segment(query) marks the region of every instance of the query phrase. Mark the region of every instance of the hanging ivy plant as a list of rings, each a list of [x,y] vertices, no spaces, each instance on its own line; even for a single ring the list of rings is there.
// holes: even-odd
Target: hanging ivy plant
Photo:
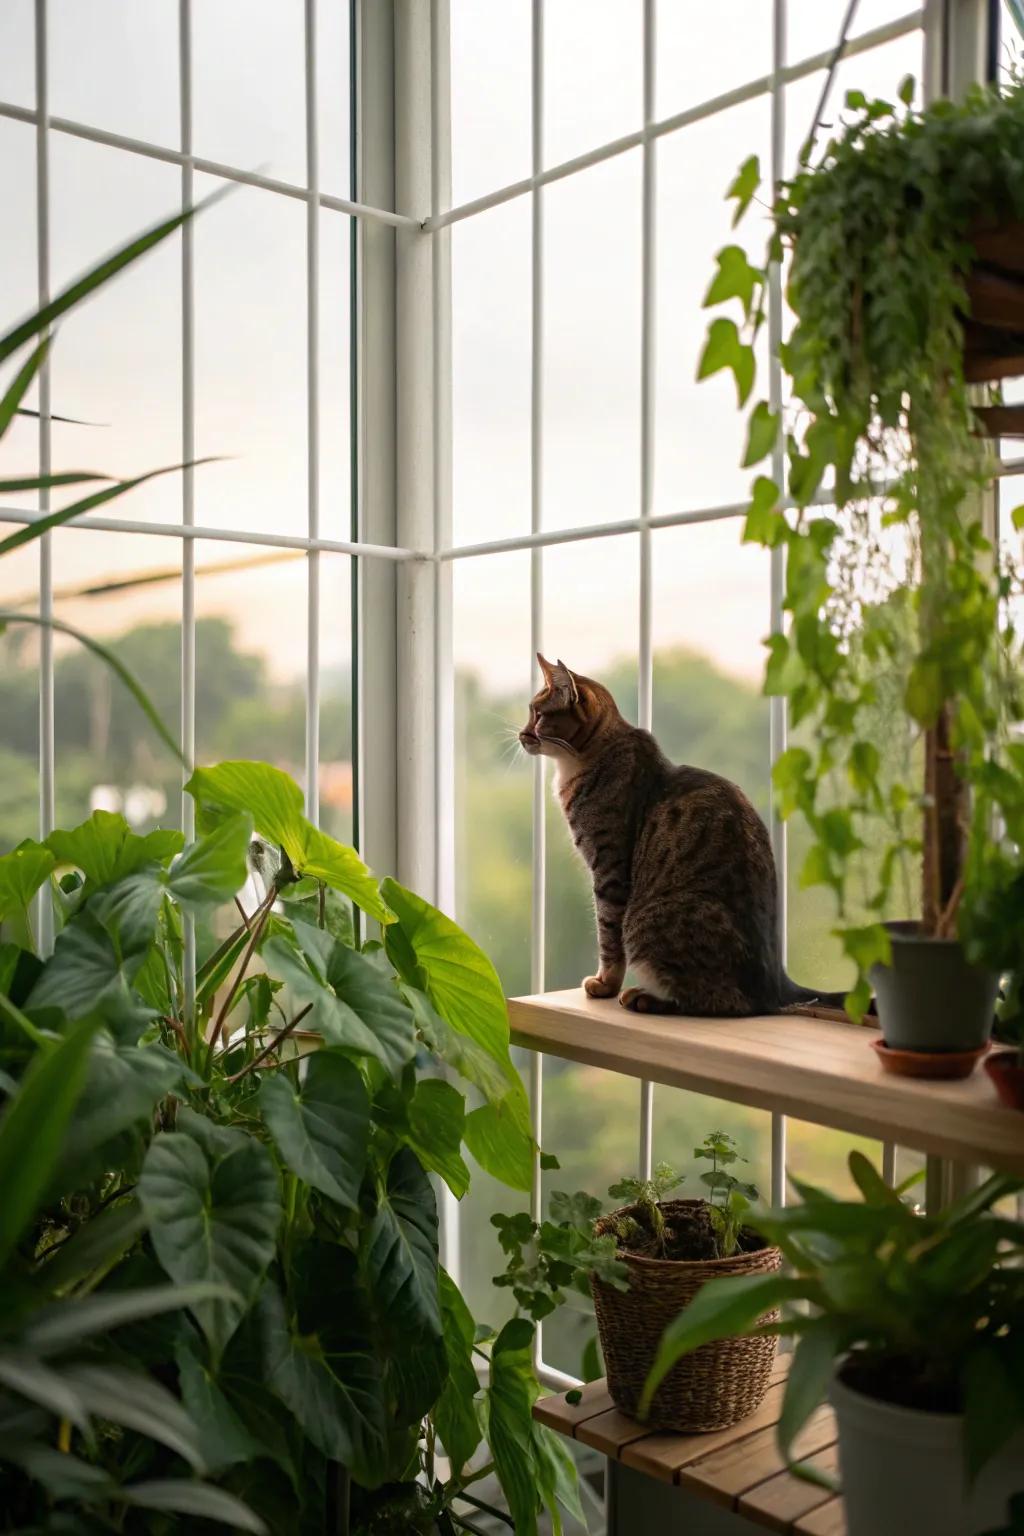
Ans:
[[[972,380],[1024,372],[1024,341],[997,317],[994,332],[977,323],[978,295],[1024,304],[1011,275],[977,269],[977,248],[1024,215],[1024,87],[973,89],[965,101],[912,110],[914,81],[906,79],[896,104],[849,92],[842,122],[814,166],[806,164],[775,193],[765,260],[756,266],[738,244],[722,249],[705,304],[731,310],[711,322],[698,376],[730,370],[749,418],[745,468],[771,458],[775,473],[759,473],[753,483],[743,540],[785,550],[785,632],[770,637],[765,692],[785,698],[800,742],[782,754],[773,771],[782,816],[799,811],[814,834],[800,881],[830,888],[837,901],[841,942],[858,975],[847,1008],[857,1018],[869,1002],[868,970],[891,957],[884,916],[914,916],[910,870],[920,862],[922,927],[930,936],[965,939],[970,956],[1002,969],[1024,960],[1024,940],[1000,917],[1001,895],[1021,874],[1019,847],[1024,841],[1024,747],[1013,736],[1024,715],[1019,642],[1006,610],[1020,583],[988,538],[981,511],[994,466]],[[780,350],[785,404],[778,415],[754,396],[756,336],[766,317],[771,263],[784,263],[794,326]],[[757,198],[761,172],[751,157],[729,188],[738,223]]]

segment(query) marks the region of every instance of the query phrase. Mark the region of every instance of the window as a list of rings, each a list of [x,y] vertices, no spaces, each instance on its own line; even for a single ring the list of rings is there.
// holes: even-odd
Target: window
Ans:
[[[589,896],[536,759],[531,772],[509,761],[541,647],[610,682],[627,714],[654,728],[669,752],[733,775],[770,817],[770,761],[786,744],[785,716],[760,697],[761,639],[780,619],[780,564],[739,543],[745,484],[740,421],[729,381],[694,382],[713,253],[730,238],[725,188],[743,157],[757,152],[768,176],[785,175],[812,123],[846,0],[724,0],[695,23],[688,7],[648,0],[443,0],[394,8],[377,0],[149,0],[8,0],[0,9],[0,147],[6,186],[5,291],[12,318],[133,231],[196,199],[229,193],[63,327],[49,376],[12,440],[22,465],[109,467],[120,474],[209,455],[217,461],[158,479],[2,568],[3,599],[87,626],[130,658],[199,758],[264,755],[304,781],[311,816],[358,842],[371,862],[449,905],[494,956],[510,993],[576,985],[593,964]],[[7,707],[0,840],[20,836],[38,798],[44,826],[114,803],[139,823],[183,815],[177,774],[156,758],[143,723],[72,644],[11,633],[1,638],[0,696]],[[713,1109],[619,1079],[596,1085],[588,1068],[529,1061],[539,1127],[570,1178],[600,1185],[653,1154],[686,1165]],[[829,102],[834,115],[847,84],[892,93],[904,72],[922,73],[922,13],[890,0],[864,0]],[[785,828],[772,829],[789,900],[790,967],[804,980],[835,984],[825,915],[787,876]],[[463,1281],[477,1310],[494,1269],[485,1215],[506,1200],[479,1181],[462,1221]],[[736,1119],[760,1178],[782,1189],[784,1122],[747,1111]],[[798,1154],[833,1165],[821,1132],[798,1130]],[[46,508],[23,500],[0,506],[0,522],[30,521]],[[786,324],[779,285],[766,340],[775,344]],[[580,1103],[599,1091],[601,1145]],[[759,388],[775,396],[780,385],[765,349]],[[448,1209],[448,1262],[456,1263],[459,1222]]]

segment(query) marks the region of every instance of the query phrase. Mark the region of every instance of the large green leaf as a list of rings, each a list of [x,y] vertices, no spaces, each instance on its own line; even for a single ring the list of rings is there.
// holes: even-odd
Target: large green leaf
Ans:
[[[537,1516],[541,1505],[532,1442],[532,1408],[538,1394],[538,1387],[533,1370],[531,1353],[534,1325],[518,1317],[507,1323],[494,1342],[491,1354],[490,1379],[484,1398],[485,1434],[514,1525],[516,1536],[537,1536]]]
[[[298,1091],[284,1073],[266,1074],[260,1086],[259,1101],[264,1120],[286,1166],[306,1183],[346,1208],[356,1209],[365,1166],[370,1126],[370,1099],[358,1069],[343,1056],[326,1048],[311,1055],[301,1087]]]
[[[483,1169],[513,1189],[526,1191],[532,1187],[533,1143],[528,1127],[523,1125],[523,1111],[518,1099],[510,1096],[498,1105],[486,1104],[473,1111],[465,1118],[464,1135],[466,1146]]]
[[[305,817],[302,791],[287,774],[265,763],[231,760],[212,767],[196,769],[186,786],[209,825],[215,819],[217,808],[252,813],[257,832],[284,850],[298,876],[318,879],[346,895],[371,916],[386,924],[392,917],[381,895],[379,883],[353,850],[319,830]]]
[[[54,952],[31,993],[27,1005],[31,1010],[58,1009],[70,1020],[83,1018],[101,1006],[104,995],[120,983],[122,958],[109,931],[90,910],[86,909],[58,935]]]
[[[221,821],[214,829],[191,844],[172,866],[167,877],[167,886],[174,897],[186,907],[194,908],[230,901],[245,883],[248,875],[248,854],[253,828],[252,816],[244,812]]]
[[[474,1039],[455,1030],[441,1017],[423,990],[403,982],[401,990],[413,1011],[416,1029],[424,1045],[441,1061],[479,1090],[489,1103],[499,1104],[509,1095],[510,1083],[506,1065],[492,1055]]]
[[[433,1411],[435,1427],[452,1465],[453,1472],[458,1475],[477,1449],[482,1435],[475,1401],[479,1387],[472,1354],[475,1337],[474,1320],[459,1290],[447,1272],[441,1269],[439,1275],[439,1295],[446,1356],[448,1365],[448,1378]]]
[[[173,830],[157,830],[144,836],[134,833],[122,815],[97,809],[89,818],[74,829],[53,831],[45,842],[58,865],[70,865],[80,870],[87,880],[97,887],[115,883],[153,863],[164,864],[183,847],[184,839],[180,832]]]
[[[466,1118],[464,1097],[450,1084],[440,1079],[420,1078],[407,1107],[407,1125],[402,1134],[424,1168],[443,1178],[457,1199],[461,1199],[469,1187],[470,1174],[460,1152]]]
[[[780,1452],[788,1462],[791,1458],[793,1441],[808,1419],[824,1398],[835,1367],[835,1363],[844,1346],[843,1332],[836,1319],[824,1315],[812,1321],[797,1341],[786,1385],[783,1405],[777,1429],[777,1436]]]
[[[156,1043],[147,1046],[117,1045],[105,1030],[97,1032],[90,1055],[86,1081],[64,1143],[58,1173],[66,1188],[80,1187],[94,1175],[94,1154],[122,1132],[140,1122],[149,1122],[155,1105],[181,1083],[188,1070],[177,1055]]]
[[[382,889],[398,920],[384,934],[388,956],[407,985],[423,992],[444,1024],[478,1048],[472,1054],[464,1052],[459,1070],[467,1066],[469,1079],[481,1087],[478,1051],[484,1052],[500,1071],[505,1087],[500,1097],[489,1083],[488,1104],[467,1117],[466,1144],[483,1169],[515,1188],[530,1188],[533,1147],[526,1093],[510,1058],[507,1008],[498,976],[486,955],[453,921],[430,904],[388,878]],[[416,1020],[436,1044],[432,1048],[451,1054],[451,1041],[421,1009]]]
[[[181,1341],[175,1351],[181,1394],[186,1411],[198,1431],[204,1462],[208,1469],[217,1473],[239,1462],[247,1461],[261,1454],[261,1447],[238,1417],[224,1393],[215,1375],[200,1358],[192,1343]]]
[[[93,1027],[83,1023],[43,1055],[38,1055],[28,1070],[18,1092],[0,1117],[0,1223],[0,1263],[5,1262],[33,1217],[53,1174],[74,1108],[86,1078],[87,1062]]]
[[[177,1132],[158,1134],[148,1150],[138,1189],[150,1223],[152,1241],[161,1266],[176,1282],[207,1281],[228,1286],[237,1295],[200,1302],[193,1311],[217,1358],[257,1292],[264,1274],[273,1257],[281,1210],[278,1175],[271,1155],[262,1144],[242,1132],[218,1130],[216,1139],[209,1137],[201,1118],[187,1111],[179,1112]]]
[[[0,857],[0,922],[22,915],[35,894],[47,878],[54,866],[54,857],[44,845],[26,840],[10,853]]]
[[[366,957],[325,935],[298,923],[295,932],[315,936],[323,942],[325,953],[314,971],[294,946],[282,937],[273,938],[264,945],[263,956],[269,968],[289,985],[298,1001],[314,1005],[304,1024],[319,1031],[328,1042],[355,1056],[376,1057],[395,1079],[414,1055],[415,1043],[412,1014],[389,977],[383,975]]]
[[[380,1370],[365,1321],[348,1348],[333,1348],[328,1356],[316,1334],[292,1332],[280,1295],[268,1283],[261,1294],[260,1311],[263,1328],[266,1381],[295,1417],[308,1438],[330,1459],[340,1462],[363,1485],[373,1487],[384,1477],[386,1422]],[[363,1310],[356,1291],[354,1270],[351,1289],[337,1293],[337,1306],[341,1315],[356,1323]]]
[[[60,1369],[49,1366],[30,1351],[3,1347],[0,1351],[0,1387],[23,1398],[57,1417],[66,1419],[84,1432],[88,1432],[89,1423],[87,1409],[73,1386]]]
[[[754,1327],[761,1316],[786,1301],[813,1298],[814,1288],[808,1281],[774,1274],[728,1277],[708,1281],[664,1332],[641,1398],[640,1413],[645,1413],[659,1384],[678,1359],[705,1343],[743,1333]]]

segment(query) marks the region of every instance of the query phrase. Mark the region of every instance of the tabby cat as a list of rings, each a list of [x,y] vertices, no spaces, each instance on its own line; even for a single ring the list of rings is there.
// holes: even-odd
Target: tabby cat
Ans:
[[[740,1016],[770,1013],[792,1003],[841,1004],[842,994],[817,994],[791,981],[781,965],[777,933],[777,880],[769,832],[739,787],[709,770],[670,764],[650,733],[626,722],[605,686],[538,655],[545,685],[531,701],[529,720],[519,739],[527,753],[551,756],[556,764],[555,787],[575,843],[593,876],[599,958],[597,973],[582,982],[591,998],[612,998],[631,1010],[709,1016]],[[621,991],[628,966],[640,984]]]

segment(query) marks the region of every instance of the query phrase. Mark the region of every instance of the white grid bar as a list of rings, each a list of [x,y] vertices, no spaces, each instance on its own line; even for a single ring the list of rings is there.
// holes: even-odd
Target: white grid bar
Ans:
[[[543,513],[543,194],[539,184],[531,195],[531,337],[530,514],[532,534],[540,534]],[[545,760],[540,755],[532,759],[531,929],[530,938],[531,991],[538,993],[545,988],[546,892],[546,841]],[[531,16],[531,149],[534,174],[543,164],[544,120],[544,51],[543,0],[533,0]],[[543,1221],[543,1180],[539,1151],[543,1135],[543,1055],[537,1051],[530,1056],[528,1085],[532,1132],[535,1144],[529,1213],[535,1222]],[[530,574],[530,651],[527,675],[532,679],[538,675],[537,653],[543,651],[543,558],[541,545],[531,547]],[[535,1331],[533,1351],[535,1369],[543,1368],[543,1328],[539,1323]]]
[[[651,511],[653,502],[654,448],[656,277],[656,139],[645,136],[643,143],[641,262],[640,497],[639,568],[638,726],[649,731],[653,726],[653,620]],[[645,131],[652,126],[656,108],[656,0],[643,0],[643,111]],[[654,1131],[654,1088],[651,1082],[640,1081],[638,1166],[641,1179],[651,1177]]]
[[[47,129],[48,88],[47,0],[35,0],[35,82],[38,119],[36,126],[36,184],[38,301],[41,309],[50,300],[50,242],[49,137]],[[40,628],[39,799],[40,838],[45,839],[55,826],[55,741],[53,631],[44,625]],[[51,366],[48,358],[39,372],[39,469],[41,477],[51,473]],[[39,613],[44,620],[53,617],[52,537],[47,532],[39,540]],[[43,887],[38,904],[38,939],[40,954],[47,955],[53,946],[53,913],[48,887]],[[49,511],[50,493],[45,488],[39,492],[40,516]]]
[[[772,92],[775,79],[773,72],[573,158],[480,197],[425,222],[424,229],[432,230],[458,222],[636,148]],[[911,33],[923,24],[924,10],[919,8],[850,40],[842,57],[854,56]],[[829,66],[834,50],[830,49],[787,67],[782,74],[782,85],[789,84]]]
[[[181,666],[181,747],[187,770],[191,770],[195,759],[196,631],[195,590],[195,545],[192,539],[181,540],[182,573]],[[189,467],[195,457],[195,314],[194,291],[194,228],[190,219],[181,228],[182,362],[182,463]],[[183,158],[181,170],[181,198],[183,210],[193,207],[194,181],[191,159],[192,143],[192,29],[191,0],[179,0],[179,78],[181,147]],[[194,920],[186,915],[183,925],[183,978],[187,1019],[192,1021],[195,1009],[196,947]],[[184,525],[195,526],[194,469],[187,467],[182,472],[182,520]],[[182,829],[188,841],[195,836],[195,804],[183,789],[181,807]]]
[[[307,362],[307,527],[311,546],[307,554],[307,657],[306,680],[305,787],[306,815],[316,824],[319,820],[319,784],[320,670],[319,647],[320,606],[320,552],[314,545],[319,536],[319,484],[320,478],[319,423],[319,177],[317,89],[316,0],[305,0],[304,30],[306,169],[307,190],[306,211]]]
[[[309,197],[308,188],[223,163],[196,156],[187,156],[182,152],[64,118],[49,116],[47,125],[51,130],[173,165],[190,164],[195,171],[228,181],[307,202]],[[410,216],[363,204],[319,191],[316,198],[320,206],[355,217],[376,220],[396,227],[419,228],[422,221]],[[10,102],[0,102],[0,116],[38,126],[38,113]]]
[[[785,177],[785,74],[787,27],[787,0],[773,0],[773,68],[771,98],[771,178],[774,191]],[[773,413],[782,413],[782,373],[779,351],[783,333],[782,275],[780,263],[772,262],[768,276],[769,405]],[[788,854],[787,827],[778,814],[773,786],[771,793],[770,833],[775,860],[778,891],[778,937],[781,959],[785,962],[788,945]],[[771,1120],[771,1147],[770,1180],[773,1205],[784,1204],[786,1189],[786,1118],[773,1112]],[[770,551],[770,633],[781,633],[784,627],[785,555],[782,547]],[[771,767],[785,750],[787,737],[787,711],[784,697],[771,697],[769,708],[769,754]],[[785,457],[780,433],[772,453],[772,476],[781,490],[785,486]]]

